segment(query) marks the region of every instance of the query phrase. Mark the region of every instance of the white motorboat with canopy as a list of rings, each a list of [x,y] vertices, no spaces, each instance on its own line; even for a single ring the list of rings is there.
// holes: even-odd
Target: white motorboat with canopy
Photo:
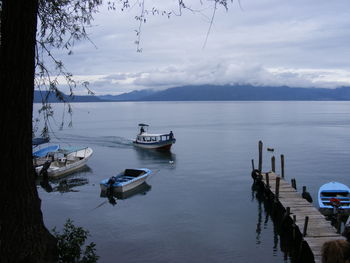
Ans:
[[[46,162],[42,165],[38,166],[35,168],[38,175],[43,175],[43,173],[47,173],[48,178],[56,178],[70,173],[84,166],[89,158],[90,158],[93,152],[92,148],[86,147],[72,147],[68,148],[61,148],[54,152],[49,153],[46,157]]]
[[[159,134],[148,133],[148,129],[149,125],[141,123],[141,124],[137,125],[140,127],[140,131],[136,138],[133,142],[134,146],[147,149],[149,149],[170,150],[171,146],[176,142],[176,140],[172,131],[169,132],[171,133],[157,133]]]

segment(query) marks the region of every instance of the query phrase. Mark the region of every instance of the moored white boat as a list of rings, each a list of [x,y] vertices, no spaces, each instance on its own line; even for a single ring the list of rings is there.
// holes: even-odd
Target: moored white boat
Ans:
[[[112,192],[110,193],[117,193],[126,192],[140,185],[146,181],[147,177],[149,177],[152,173],[153,172],[149,169],[145,168],[138,168],[134,169],[127,169],[117,175],[101,181],[100,186],[102,191],[106,191],[111,190]]]
[[[318,197],[319,207],[321,212],[326,215],[334,214],[336,211],[340,213],[350,213],[350,188],[342,183],[336,182],[330,182],[321,186],[318,193]]]
[[[140,133],[136,136],[136,138],[133,142],[134,146],[146,149],[170,150],[171,146],[176,142],[176,140],[172,131],[169,133],[152,134],[145,131],[149,125],[145,124],[139,124],[140,129]]]
[[[84,166],[93,153],[92,149],[88,147],[81,148],[70,148],[60,149],[54,153],[50,154],[48,161],[51,161],[50,165],[47,170],[47,174],[49,178],[56,178],[68,174],[77,170]],[[40,175],[43,165],[41,166],[37,166],[36,169],[37,174]]]

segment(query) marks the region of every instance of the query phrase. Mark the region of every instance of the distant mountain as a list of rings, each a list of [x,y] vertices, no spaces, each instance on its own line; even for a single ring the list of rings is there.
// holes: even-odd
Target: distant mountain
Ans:
[[[285,86],[273,87],[265,86],[259,87],[248,85],[199,85],[197,86],[184,86],[171,88],[161,91],[147,90],[135,91],[115,96],[106,97],[104,95],[100,98],[116,101],[232,101],[286,101],[290,100],[309,101],[323,101],[330,100],[334,101],[350,100],[350,87],[343,87],[334,89],[318,88],[293,88]]]
[[[101,99],[111,101],[130,101],[141,100],[146,97],[154,95],[154,94],[158,92],[156,91],[148,89],[146,90],[136,90],[128,93],[124,93],[120,95],[104,95],[98,97],[101,98]]]
[[[73,102],[71,103],[78,102],[103,102],[104,100],[98,97],[93,95],[79,96],[71,96],[64,94],[63,95],[63,96],[67,102]],[[34,97],[33,102],[36,103],[40,103],[42,102],[42,98],[44,98],[46,97],[48,93],[47,91],[43,91],[41,92],[36,90],[35,92],[34,90]],[[48,102],[54,103],[61,102],[53,93],[50,93],[48,96]]]
[[[334,89],[318,88],[293,88],[285,86],[274,87],[266,86],[259,87],[248,85],[199,85],[197,86],[185,86],[170,88],[162,91],[146,90],[133,91],[119,95],[111,95],[95,96],[91,95],[83,96],[75,96],[71,97],[64,94],[64,98],[69,102],[96,102],[119,101],[286,101],[290,100],[299,101],[346,101],[350,100],[350,87],[343,87]],[[47,92],[34,91],[34,103],[41,103],[42,97],[46,96]],[[48,98],[48,102],[60,102],[54,94],[50,94]]]

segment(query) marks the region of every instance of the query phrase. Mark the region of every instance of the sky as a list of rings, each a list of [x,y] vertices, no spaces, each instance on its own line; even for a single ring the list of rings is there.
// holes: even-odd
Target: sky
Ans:
[[[67,56],[65,51],[56,51],[56,55],[64,61],[66,67],[78,81],[89,81],[90,87],[97,95],[108,94],[117,94],[144,89],[163,89],[175,86],[209,84],[221,85],[232,84],[248,84],[260,86],[277,86],[333,88],[350,84],[350,0],[330,0],[234,0],[228,6],[228,10],[220,6],[216,9],[212,27],[210,22],[214,11],[214,1],[200,0],[185,0],[186,5],[194,11],[183,10],[179,16],[178,0],[145,0],[145,10],[151,10],[155,5],[160,10],[173,11],[171,17],[159,15],[146,15],[146,22],[141,25],[140,47],[143,52],[137,52],[136,33],[140,25],[134,18],[142,12],[138,1],[127,10],[108,11],[103,5],[87,31],[92,42],[82,41],[76,44],[73,50],[73,55]],[[83,89],[78,88],[76,93],[84,93]]]

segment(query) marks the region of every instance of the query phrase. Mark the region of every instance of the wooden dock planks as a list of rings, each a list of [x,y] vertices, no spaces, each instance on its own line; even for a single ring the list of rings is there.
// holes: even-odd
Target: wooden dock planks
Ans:
[[[290,207],[291,217],[296,216],[296,224],[301,232],[303,232],[306,215],[309,219],[306,235],[304,239],[308,244],[314,256],[315,262],[322,262],[321,257],[321,249],[323,244],[327,241],[341,239],[345,240],[345,238],[339,234],[336,233],[336,230],[314,206],[301,197],[301,193],[294,189],[289,183],[282,179],[281,178],[279,188],[279,196],[278,200],[284,208]],[[274,196],[275,195],[276,181],[277,175],[272,172],[268,173],[270,190]],[[266,185],[266,177],[264,174],[262,182]]]

